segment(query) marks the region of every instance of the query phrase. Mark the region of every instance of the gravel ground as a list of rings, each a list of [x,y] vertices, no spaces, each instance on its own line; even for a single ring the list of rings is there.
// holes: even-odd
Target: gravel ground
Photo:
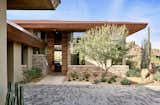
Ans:
[[[105,85],[107,86],[91,85],[44,85],[28,85],[24,86],[24,101],[25,105],[160,105],[160,91],[155,91],[145,87],[137,86],[111,86]]]

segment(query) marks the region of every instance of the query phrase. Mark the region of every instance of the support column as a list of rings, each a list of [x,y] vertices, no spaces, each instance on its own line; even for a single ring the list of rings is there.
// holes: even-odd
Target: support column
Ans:
[[[5,102],[7,90],[7,32],[6,17],[6,6],[7,8],[6,4],[7,0],[0,0],[0,105],[5,105]]]
[[[62,73],[65,75],[67,73],[68,65],[67,53],[69,52],[67,50],[68,46],[67,48],[68,44],[68,35],[70,34],[66,33],[62,33]]]
[[[52,32],[50,32],[47,34],[47,38],[48,50],[48,62],[50,71],[54,71],[54,66],[53,62],[54,58],[54,34],[53,36]]]
[[[21,66],[22,60],[21,62],[22,58],[22,55],[21,57],[22,54],[21,55],[22,52],[22,45],[18,43],[13,43],[13,70],[14,74],[12,75],[14,75],[14,79],[13,82],[18,82],[23,80],[23,72],[21,67],[23,66]]]
[[[33,52],[33,48],[32,47],[28,47],[27,51],[28,55],[26,56],[28,57],[27,61],[28,59],[27,64],[28,68],[32,68],[32,60]]]

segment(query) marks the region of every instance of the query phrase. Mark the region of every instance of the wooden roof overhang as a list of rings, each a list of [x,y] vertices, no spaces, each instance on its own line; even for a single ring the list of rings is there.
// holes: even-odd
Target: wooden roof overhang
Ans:
[[[129,32],[129,35],[139,31],[143,29],[147,26],[147,23],[137,22],[117,22],[101,21],[64,21],[48,20],[14,20],[14,22],[25,28],[30,29],[42,30],[49,31],[59,31],[76,32],[83,32],[91,28],[93,28],[97,26],[101,26],[105,24],[110,25],[116,25],[118,26],[125,25]]]
[[[44,43],[41,39],[38,38],[34,35],[26,30],[20,26],[12,22],[8,21],[7,22],[7,40],[10,41],[16,42],[24,44],[28,46],[39,48],[43,48],[45,44]]]
[[[61,0],[7,0],[7,9],[16,10],[52,10],[56,9],[56,8],[61,2]]]

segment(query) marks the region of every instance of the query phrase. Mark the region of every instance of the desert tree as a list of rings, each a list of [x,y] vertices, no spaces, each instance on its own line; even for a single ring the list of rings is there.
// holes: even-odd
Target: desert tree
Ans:
[[[85,32],[84,34],[75,46],[74,45],[75,52],[79,52],[81,55],[93,60],[96,61],[99,66],[103,68],[107,71],[108,71],[107,60],[111,59],[112,60],[123,59],[125,56],[127,52],[126,43],[126,36],[128,33],[128,32],[125,26],[108,25],[104,25],[102,26],[93,28]]]

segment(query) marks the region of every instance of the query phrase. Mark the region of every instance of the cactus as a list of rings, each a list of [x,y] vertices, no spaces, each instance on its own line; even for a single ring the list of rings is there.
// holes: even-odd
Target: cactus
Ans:
[[[150,64],[151,58],[151,48],[150,35],[150,27],[148,27],[148,59]]]
[[[8,90],[6,98],[6,104],[4,105],[24,105],[23,102],[23,87],[17,83],[15,83],[15,86],[13,83],[9,82],[8,85]]]

